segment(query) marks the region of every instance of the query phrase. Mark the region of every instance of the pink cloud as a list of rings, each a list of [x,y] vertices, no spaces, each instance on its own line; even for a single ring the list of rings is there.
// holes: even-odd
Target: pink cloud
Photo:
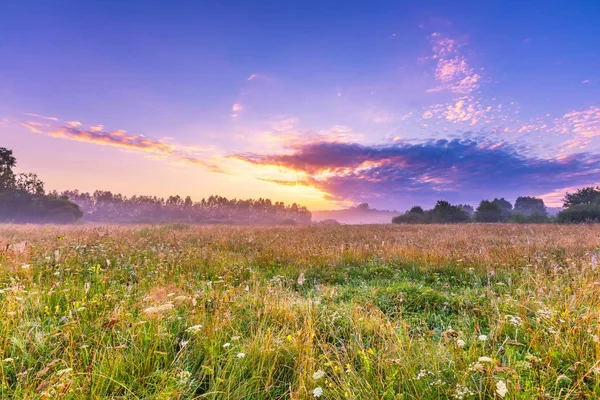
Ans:
[[[124,130],[104,131],[102,125],[98,125],[91,127],[87,130],[79,129],[81,123],[75,124],[72,121],[61,126],[57,126],[46,123],[34,121],[28,121],[21,124],[34,133],[47,135],[53,137],[94,144],[114,147],[125,150],[130,150],[142,152],[150,156],[160,156],[169,158],[173,160],[187,163],[202,166],[212,172],[225,172],[218,166],[208,162],[185,151],[186,148],[173,145],[162,141],[152,140],[147,138],[142,135],[130,135]]]
[[[454,40],[443,37],[438,33],[431,34],[432,49],[434,54],[432,58],[437,61],[435,76],[438,86],[427,90],[427,92],[449,91],[457,93],[466,94],[470,93],[478,89],[480,85],[481,76],[474,71],[468,64],[466,58],[458,52],[459,45]]]

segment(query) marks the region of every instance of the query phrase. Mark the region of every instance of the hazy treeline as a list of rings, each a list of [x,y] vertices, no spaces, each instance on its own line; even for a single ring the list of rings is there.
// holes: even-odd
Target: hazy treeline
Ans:
[[[482,200],[476,209],[469,205],[454,205],[440,199],[432,209],[426,210],[419,206],[415,206],[401,215],[392,218],[392,223],[405,224],[451,223],[475,222],[492,223],[504,222],[527,223],[547,223],[551,222],[568,223],[600,222],[600,187],[589,187],[579,189],[573,193],[566,193],[563,203],[564,209],[554,218],[549,216],[543,200],[535,197],[523,196],[517,198],[514,205],[502,197],[491,200]]]
[[[217,223],[246,224],[307,224],[311,222],[311,213],[306,208],[295,203],[287,206],[282,202],[273,202],[269,199],[229,199],[219,196],[211,196],[196,203],[188,196],[184,198],[177,195],[164,198],[153,196],[127,196],[106,191],[96,191],[91,194],[74,190],[61,192],[59,196],[66,198],[78,205],[84,213],[84,219],[88,221],[101,222],[135,223],[158,222]]]
[[[43,182],[33,173],[15,174],[16,159],[11,150],[0,147],[0,222],[25,223],[71,223],[83,217],[85,221],[96,222],[141,223],[179,222],[196,223],[257,224],[307,224],[311,222],[311,214],[305,207],[294,204],[290,205],[261,198],[256,200],[229,199],[219,196],[213,196],[194,203],[190,197],[171,196],[166,199],[154,196],[126,196],[98,190],[93,193],[83,193],[76,190],[61,192],[53,191],[46,193]]]
[[[78,206],[67,199],[60,197],[54,193],[46,194],[43,182],[33,173],[15,173],[16,159],[13,155],[12,150],[0,147],[0,222],[29,223],[72,223],[81,217],[82,213]]]

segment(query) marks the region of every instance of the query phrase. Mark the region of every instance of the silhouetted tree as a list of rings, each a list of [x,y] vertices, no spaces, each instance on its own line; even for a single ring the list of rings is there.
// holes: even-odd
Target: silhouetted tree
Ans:
[[[435,207],[431,210],[432,218],[433,222],[444,223],[452,223],[465,222],[469,220],[469,215],[465,211],[461,209],[457,206],[453,205],[446,201],[441,200],[436,203]]]
[[[464,211],[471,217],[473,216],[475,212],[474,208],[470,205],[466,204],[459,204],[457,207]]]
[[[542,199],[534,197],[526,196],[522,196],[517,198],[514,209],[514,214],[519,214],[523,216],[530,216],[534,215],[543,217],[547,217],[547,213],[545,205]]]
[[[16,159],[13,154],[12,150],[7,149],[3,147],[0,147],[0,191],[13,189],[15,184],[15,175],[13,169],[16,164]]]
[[[495,198],[492,202],[494,203],[500,208],[502,217],[501,219],[504,221],[508,221],[512,216],[513,210],[512,204],[508,201],[503,198],[497,199],[499,198]]]
[[[475,213],[475,220],[478,222],[488,222],[486,223],[494,222],[498,222],[502,220],[502,211],[497,203],[493,201],[482,200],[479,205]]]
[[[575,193],[566,193],[565,197],[563,201],[563,207],[568,208],[577,205],[600,204],[600,186],[595,187],[590,187],[582,188],[578,189]]]

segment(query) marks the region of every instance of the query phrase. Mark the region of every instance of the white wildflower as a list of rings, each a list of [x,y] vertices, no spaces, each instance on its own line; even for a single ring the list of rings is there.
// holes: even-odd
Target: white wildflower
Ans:
[[[237,354],[237,358],[240,359],[245,357],[245,353],[241,352]]]
[[[488,336],[486,335],[482,335],[484,334],[478,336],[478,338],[479,341],[486,341],[488,340]]]
[[[323,370],[319,370],[315,372],[314,372],[312,376],[312,377],[314,380],[318,380],[324,377],[325,376],[325,372]]]
[[[457,339],[456,341],[456,345],[460,348],[464,348],[465,344],[465,341],[461,339]]]
[[[499,380],[496,384],[496,393],[502,398],[504,398],[508,392],[508,390],[505,382],[501,380]]]
[[[223,344],[223,348],[227,348],[231,346],[231,343],[228,342],[228,343]]]
[[[320,387],[318,387],[313,390],[313,396],[316,398],[320,398],[323,393],[323,389]]]
[[[235,336],[231,337],[232,342],[233,341],[236,341],[240,339],[240,336]]]
[[[479,357],[478,360],[479,362],[483,362],[492,363],[493,361],[493,359],[489,357],[483,356],[481,357]]]
[[[196,333],[200,332],[203,327],[203,326],[199,324],[187,328],[186,331],[186,332],[191,333]]]

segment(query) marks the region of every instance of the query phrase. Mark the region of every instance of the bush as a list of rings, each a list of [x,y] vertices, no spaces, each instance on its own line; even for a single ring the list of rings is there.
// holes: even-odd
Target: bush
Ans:
[[[560,212],[557,217],[557,222],[562,223],[573,223],[596,222],[600,222],[600,205],[592,204],[578,204],[580,205],[575,205],[567,209]]]

